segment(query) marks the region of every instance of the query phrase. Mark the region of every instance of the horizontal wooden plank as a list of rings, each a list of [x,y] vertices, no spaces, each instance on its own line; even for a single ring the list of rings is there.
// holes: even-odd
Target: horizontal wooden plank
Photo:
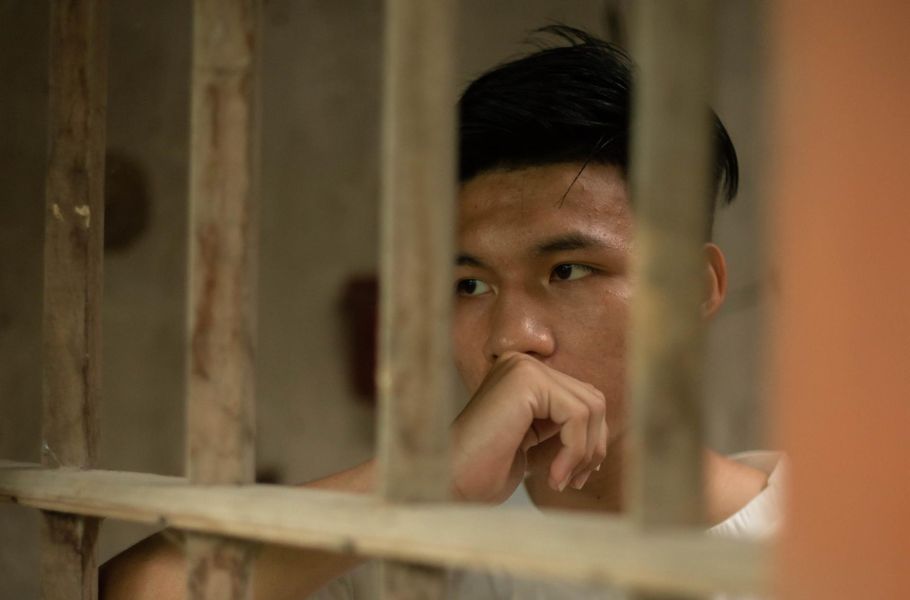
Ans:
[[[640,533],[625,519],[555,511],[544,514],[537,511],[450,504],[391,505],[371,496],[268,485],[228,486],[193,486],[178,478],[145,474],[94,470],[46,469],[37,465],[0,461],[0,497],[40,509],[149,523],[278,544],[357,553],[368,556],[459,568],[490,568],[529,577],[701,594],[721,589],[733,592],[762,592],[770,579],[765,549],[757,544],[712,538],[696,530]]]

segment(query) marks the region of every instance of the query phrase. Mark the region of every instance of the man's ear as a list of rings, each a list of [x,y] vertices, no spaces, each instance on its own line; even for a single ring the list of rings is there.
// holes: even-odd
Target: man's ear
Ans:
[[[725,258],[720,248],[716,244],[708,242],[704,246],[706,270],[706,290],[705,298],[702,304],[702,313],[704,317],[711,318],[721,307],[725,298],[727,289],[727,271]]]

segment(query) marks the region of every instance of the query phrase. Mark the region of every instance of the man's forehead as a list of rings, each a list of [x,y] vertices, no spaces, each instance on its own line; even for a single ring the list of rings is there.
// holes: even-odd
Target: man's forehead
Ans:
[[[459,192],[459,210],[472,212],[495,209],[512,204],[521,205],[531,203],[549,204],[552,208],[561,208],[567,204],[591,204],[591,208],[615,210],[627,203],[627,187],[625,179],[620,169],[611,165],[567,163],[558,163],[546,165],[508,169],[498,169],[482,173],[461,185]]]
[[[581,165],[561,164],[485,173],[463,185],[459,195],[458,212],[458,234],[460,245],[478,243],[484,245],[497,239],[527,246],[537,246],[560,237],[565,247],[569,237],[575,236],[577,242],[582,238],[613,246],[624,246],[631,234],[631,211],[628,203],[625,182],[618,169],[602,165],[588,165],[582,172]]]
[[[535,260],[575,251],[593,251],[598,252],[623,253],[628,249],[629,241],[625,236],[611,235],[607,232],[597,231],[590,232],[580,229],[569,229],[554,235],[549,235],[532,232],[524,237],[517,243],[512,239],[498,237],[491,243],[470,243],[474,240],[468,240],[459,246],[455,262],[459,265],[486,267],[490,266],[487,262],[490,258],[495,259],[503,258],[502,254],[525,259]]]

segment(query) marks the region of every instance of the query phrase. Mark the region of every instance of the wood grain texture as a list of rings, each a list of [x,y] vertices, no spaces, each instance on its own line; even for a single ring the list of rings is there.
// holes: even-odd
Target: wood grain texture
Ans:
[[[107,44],[106,3],[102,0],[56,0],[51,3],[50,26],[48,135],[49,147],[45,207],[43,358],[42,462],[50,467],[90,468],[95,461],[98,445],[98,417],[101,383],[101,315],[104,201],[103,197],[107,79]],[[45,513],[41,530],[41,589],[44,600],[97,598],[96,542],[98,523],[95,519]]]
[[[379,455],[379,494],[389,501],[425,501],[445,499],[449,493],[448,428],[454,412],[451,382],[450,320],[452,296],[455,172],[455,109],[453,31],[454,10],[450,1],[390,0],[386,3],[382,164],[381,314],[378,383],[380,394]],[[392,600],[444,598],[447,576],[443,570],[389,562],[382,565],[381,574],[383,599]]]
[[[98,595],[98,587],[96,546],[100,523],[98,518],[44,511],[40,531],[42,542],[40,561],[41,577],[41,596],[43,600],[83,600],[96,599]]]
[[[432,566],[502,570],[519,576],[665,591],[705,593],[721,589],[737,592],[760,592],[767,589],[768,573],[765,550],[756,544],[708,537],[699,529],[671,529],[642,533],[632,522],[612,517],[561,511],[537,512],[448,503],[390,504],[374,496],[265,485],[235,486],[193,486],[178,478],[136,473],[44,469],[40,466],[0,461],[0,498],[10,498],[25,506],[147,523],[250,540],[407,561]]]
[[[190,481],[201,484],[245,484],[254,482],[255,450],[254,360],[256,320],[258,134],[257,89],[260,18],[260,0],[194,0],[194,10],[190,158],[189,359],[187,409],[187,471]],[[195,600],[250,598],[252,593],[250,551],[246,544],[230,540],[187,537],[188,597]]]
[[[43,352],[43,459],[45,464],[89,467],[96,458],[98,430],[98,402],[100,391],[101,307],[103,248],[103,192],[106,98],[106,29],[104,21],[104,2],[93,0],[59,0],[51,3],[51,13],[48,135],[49,151],[46,187]]]
[[[632,194],[636,208],[635,283],[631,336],[630,391],[632,418],[632,471],[630,475],[630,509],[634,519],[644,528],[699,523],[703,520],[702,459],[703,446],[701,388],[703,353],[704,252],[702,247],[707,235],[707,217],[712,194],[710,180],[712,153],[709,105],[711,85],[711,0],[684,2],[643,0],[635,5],[633,28],[633,53],[639,66],[634,93],[631,178]]]

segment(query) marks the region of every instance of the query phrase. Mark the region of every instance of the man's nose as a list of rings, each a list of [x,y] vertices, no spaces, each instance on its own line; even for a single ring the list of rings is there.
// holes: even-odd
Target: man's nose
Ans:
[[[551,355],[555,349],[555,340],[551,329],[546,319],[546,311],[529,297],[510,295],[501,295],[497,302],[484,350],[488,359],[493,362],[506,352],[513,351],[532,355],[542,359]]]

